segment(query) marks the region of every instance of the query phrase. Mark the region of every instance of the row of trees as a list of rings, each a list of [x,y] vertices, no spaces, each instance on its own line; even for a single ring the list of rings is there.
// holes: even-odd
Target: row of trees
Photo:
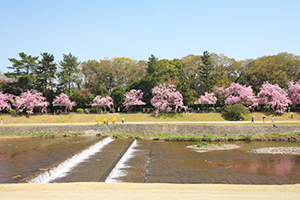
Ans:
[[[199,104],[216,104],[217,101],[224,101],[225,105],[241,104],[255,108],[263,106],[268,106],[277,113],[281,113],[285,112],[288,106],[296,107],[300,102],[300,81],[297,82],[291,81],[288,84],[288,88],[286,91],[277,84],[273,85],[267,82],[263,84],[259,93],[255,96],[253,91],[252,86],[241,85],[237,83],[232,83],[229,87],[225,89],[222,87],[219,88],[215,87],[215,91],[211,93],[205,93],[198,101]]]
[[[200,104],[215,105],[219,101],[224,101],[226,105],[241,104],[255,108],[261,106],[268,106],[277,113],[284,113],[289,105],[295,107],[300,103],[300,80],[297,82],[291,81],[288,83],[289,87],[287,90],[282,89],[278,84],[273,85],[267,82],[263,84],[260,91],[256,97],[251,86],[241,85],[237,83],[232,83],[229,88],[224,89],[224,87],[215,87],[212,93],[205,92],[205,95],[202,95],[195,104]],[[38,109],[46,112],[46,110],[49,104],[39,91],[32,90],[22,93],[20,97],[10,94],[0,92],[0,111],[5,109],[8,111],[12,109],[12,105],[16,109],[18,113],[26,110],[26,114],[33,114],[33,109],[39,108]],[[183,96],[176,89],[176,85],[166,84],[161,84],[151,90],[153,97],[150,101],[153,107],[156,109],[154,113],[167,112],[176,112],[181,109],[186,111],[189,108],[183,104]],[[131,110],[134,106],[146,104],[142,101],[144,93],[140,90],[131,89],[131,91],[125,94],[122,103],[126,110]],[[114,105],[113,100],[110,96],[103,97],[97,95],[93,100],[92,107],[100,108],[106,110],[106,108],[113,108]],[[56,96],[52,103],[55,106],[65,107],[65,111],[71,110],[75,103],[70,101],[69,97],[65,94],[61,92],[60,96]]]
[[[292,54],[282,53],[272,56],[266,56],[256,59],[237,61],[224,55],[205,52],[201,55],[189,55],[180,59],[169,60],[165,59],[160,60],[153,55],[149,57],[148,61],[138,61],[127,58],[118,58],[97,60],[90,60],[79,63],[78,58],[70,54],[63,54],[63,61],[55,62],[53,55],[48,53],[41,54],[39,58],[23,53],[19,53],[20,59],[10,58],[12,66],[8,67],[11,71],[1,75],[0,87],[3,92],[19,96],[28,90],[33,89],[42,93],[48,102],[52,102],[57,95],[64,93],[70,96],[71,101],[75,101],[77,107],[84,108],[93,103],[93,99],[98,96],[109,96],[114,100],[113,103],[115,108],[125,109],[123,102],[124,95],[132,90],[141,90],[143,93],[143,101],[147,107],[152,106],[151,100],[154,96],[152,89],[160,85],[166,84],[176,86],[176,90],[182,95],[184,106],[194,107],[194,102],[207,92],[209,94],[214,91],[217,100],[216,105],[221,106],[225,105],[225,101],[218,97],[219,93],[213,88],[227,88],[233,83],[249,86],[251,85],[254,95],[258,95],[263,84],[267,82],[273,85],[278,84],[278,86],[286,90],[289,86],[287,82],[300,79],[300,57]],[[49,108],[53,109],[52,104]]]

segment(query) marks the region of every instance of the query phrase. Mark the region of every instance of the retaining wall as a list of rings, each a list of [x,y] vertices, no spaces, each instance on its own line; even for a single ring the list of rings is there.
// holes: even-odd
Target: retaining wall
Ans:
[[[193,135],[200,134],[206,134],[210,135],[219,134],[223,134],[248,135],[270,133],[277,133],[300,132],[300,126],[280,126],[276,128],[269,126],[213,126],[191,125],[174,125],[140,124],[112,124],[111,126],[101,125],[70,126],[40,126],[18,127],[0,127],[0,134],[7,133],[11,133],[50,132],[54,133],[69,132],[77,132],[82,131],[91,132],[95,134],[97,133],[108,134],[112,132],[114,133],[135,134],[156,134],[160,133],[179,134],[189,134]]]

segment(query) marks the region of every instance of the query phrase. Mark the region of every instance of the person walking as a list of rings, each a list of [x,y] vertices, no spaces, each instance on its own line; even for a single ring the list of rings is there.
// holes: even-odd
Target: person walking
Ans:
[[[266,118],[264,114],[263,116],[263,123],[265,123],[265,118]]]
[[[255,116],[252,116],[251,121],[251,123],[254,123],[254,120]]]
[[[293,118],[293,112],[291,112],[291,118]]]
[[[124,123],[124,118],[122,116],[122,123]]]
[[[272,116],[272,123],[274,123],[274,116]]]

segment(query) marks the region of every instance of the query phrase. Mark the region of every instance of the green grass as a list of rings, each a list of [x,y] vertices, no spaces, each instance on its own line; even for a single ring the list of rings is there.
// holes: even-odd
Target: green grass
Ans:
[[[288,133],[271,133],[252,135],[230,135],[226,134],[214,135],[209,135],[205,134],[199,135],[193,135],[179,134],[181,135],[169,134],[165,133],[149,135],[137,134],[127,134],[113,133],[113,136],[119,138],[127,138],[146,139],[155,140],[176,141],[200,141],[204,142],[221,141],[266,141],[275,140],[294,141],[300,141],[300,132],[292,132]]]
[[[41,137],[52,137],[52,138],[56,137],[73,136],[83,135],[85,133],[83,132],[63,132],[59,133],[45,132],[40,132],[38,133],[32,132],[28,133],[4,133],[0,135],[0,139],[1,137],[10,136],[24,136]]]
[[[220,113],[193,113],[161,114],[157,115],[151,114],[136,113],[136,114],[121,113],[109,114],[76,114],[48,115],[33,115],[29,117],[22,115],[23,116],[18,115],[14,117],[8,114],[3,114],[0,116],[3,120],[3,127],[7,124],[30,124],[32,123],[37,124],[58,123],[63,125],[65,123],[97,123],[97,118],[101,122],[107,118],[112,124],[112,115],[117,117],[116,123],[121,123],[121,119],[124,118],[126,123],[162,123],[166,124],[170,123],[174,124],[188,124],[185,122],[193,122],[190,124],[197,125],[207,125],[230,126],[272,126],[271,122],[272,114],[268,113],[260,113],[256,112],[254,113],[250,113],[246,116],[244,121],[240,122],[234,122],[228,123],[228,121],[223,118]],[[298,113],[294,113],[294,119],[290,118],[290,113],[286,113],[281,115],[274,115],[275,123],[280,126],[293,126],[300,125],[300,122],[296,122],[292,123],[294,121],[300,121],[300,116]],[[250,123],[252,114],[255,116],[255,122],[262,122],[262,116],[266,115],[267,123]],[[278,121],[283,121],[279,124]]]

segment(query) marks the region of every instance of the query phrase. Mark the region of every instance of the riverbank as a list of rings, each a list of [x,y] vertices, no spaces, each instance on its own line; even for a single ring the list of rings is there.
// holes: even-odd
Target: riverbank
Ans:
[[[174,199],[187,199],[191,200],[196,199],[209,199],[213,200],[226,199],[230,200],[241,199],[250,200],[254,199],[259,200],[265,200],[270,199],[274,200],[291,199],[295,200],[300,199],[300,185],[272,185],[268,186],[264,185],[233,185],[211,184],[146,184],[124,183],[61,183],[57,184],[6,184],[0,185],[0,198],[3,199],[27,200],[52,199],[62,200],[71,199],[87,199],[91,200],[102,199],[107,199],[111,200],[118,199],[128,199],[132,200],[139,199]]]
[[[140,134],[125,134],[115,133],[114,132],[113,137],[118,138],[131,138],[149,140],[153,140],[176,141],[201,141],[210,142],[233,141],[280,141],[295,142],[300,141],[300,132],[290,132],[288,133],[270,133],[251,135],[237,135],[223,134],[213,135],[203,134],[197,135],[179,134],[154,134],[150,135]]]
[[[178,124],[183,123],[197,123],[201,124],[206,123],[210,124],[213,123],[220,124],[224,124],[233,123],[237,125],[244,124],[248,124],[252,126],[270,125],[272,117],[274,115],[274,123],[283,125],[288,124],[294,125],[296,124],[300,125],[300,115],[295,112],[293,118],[291,118],[290,114],[286,113],[279,115],[269,112],[256,112],[248,114],[243,121],[228,121],[223,118],[221,113],[211,112],[213,113],[198,113],[162,114],[158,115],[142,113],[125,113],[91,114],[81,114],[75,113],[56,115],[48,114],[50,115],[33,115],[29,116],[19,115],[14,116],[7,114],[1,114],[0,118],[1,118],[3,122],[3,126],[10,124],[16,125],[45,124],[57,124],[61,125],[68,124],[82,124],[86,123],[91,124],[96,124],[98,118],[100,123],[103,123],[104,119],[107,119],[111,124],[113,119],[112,116],[116,117],[116,123],[122,123],[122,119],[123,117],[126,123],[174,123]],[[255,123],[251,123],[251,117],[255,115]],[[266,123],[263,123],[262,118],[265,114],[266,118]]]

